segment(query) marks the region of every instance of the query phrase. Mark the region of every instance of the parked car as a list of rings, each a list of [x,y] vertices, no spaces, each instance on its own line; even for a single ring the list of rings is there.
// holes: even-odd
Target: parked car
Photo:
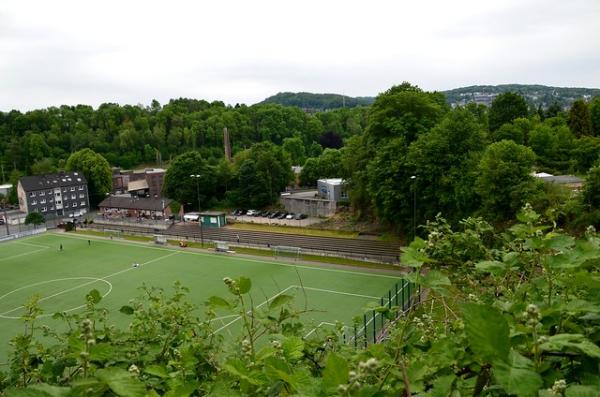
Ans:
[[[286,219],[284,218],[288,215],[287,214],[284,210],[284,212],[281,212],[280,215],[279,215],[275,218],[280,219]]]
[[[267,217],[271,219],[277,218],[280,214],[280,212],[278,211],[274,211]]]
[[[300,220],[308,218],[306,214],[298,213],[297,213],[294,217],[295,220]]]
[[[241,210],[237,209],[234,209],[231,213],[231,215],[236,216],[237,216],[239,211]]]
[[[247,217],[248,216],[257,216],[258,212],[257,210],[251,209],[246,212]]]
[[[290,213],[286,215],[285,219],[292,220],[290,219],[294,219],[294,214],[292,213]]]

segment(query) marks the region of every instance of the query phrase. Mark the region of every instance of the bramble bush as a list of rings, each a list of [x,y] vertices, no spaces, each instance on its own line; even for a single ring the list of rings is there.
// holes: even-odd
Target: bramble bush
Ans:
[[[343,342],[341,325],[333,330],[321,330],[304,339],[303,310],[294,309],[292,295],[281,294],[262,307],[256,307],[251,298],[251,280],[224,278],[228,297],[210,297],[205,304],[206,314],[203,319],[196,318],[196,306],[187,300],[187,289],[176,282],[172,294],[144,285],[139,297],[120,309],[132,319],[125,331],[111,325],[109,313],[100,306],[101,295],[93,289],[86,297],[86,309],[76,314],[55,314],[68,325],[63,333],[41,326],[38,319],[41,312],[35,297],[25,305],[24,331],[11,340],[10,366],[0,374],[0,392],[7,396],[209,396],[399,396],[503,396],[578,397],[597,396],[600,389],[600,272],[600,237],[592,227],[582,239],[575,239],[553,226],[545,225],[542,217],[527,206],[519,214],[517,224],[499,233],[481,219],[468,219],[461,223],[461,231],[452,230],[441,216],[426,226],[428,240],[417,239],[403,252],[402,263],[414,270],[406,277],[422,286],[421,304],[398,318],[395,308],[377,308],[394,319],[384,341],[361,349]],[[218,312],[231,312],[242,326],[238,338],[226,341],[213,327]]]

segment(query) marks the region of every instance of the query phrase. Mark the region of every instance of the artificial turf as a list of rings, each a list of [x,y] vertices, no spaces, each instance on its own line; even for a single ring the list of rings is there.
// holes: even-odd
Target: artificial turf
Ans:
[[[322,323],[334,323],[338,320],[350,325],[354,316],[362,314],[366,306],[375,304],[400,278],[391,275],[242,258],[229,254],[208,253],[157,246],[151,243],[144,244],[59,233],[46,233],[32,237],[0,243],[0,355],[0,363],[6,362],[9,340],[22,329],[23,304],[36,293],[40,298],[40,305],[44,311],[39,323],[54,327],[62,326],[50,317],[55,312],[79,310],[87,293],[96,288],[104,297],[99,306],[109,308],[111,320],[118,325],[125,325],[130,318],[119,312],[119,308],[141,293],[138,288],[143,284],[168,290],[177,280],[190,289],[189,299],[200,306],[198,316],[203,316],[203,303],[212,295],[228,297],[228,291],[222,280],[226,277],[236,278],[242,276],[250,278],[253,286],[251,293],[255,305],[260,305],[282,292],[296,296],[296,304],[311,309],[304,317],[308,331]],[[230,317],[214,324],[214,328],[226,334],[234,329],[235,317]]]

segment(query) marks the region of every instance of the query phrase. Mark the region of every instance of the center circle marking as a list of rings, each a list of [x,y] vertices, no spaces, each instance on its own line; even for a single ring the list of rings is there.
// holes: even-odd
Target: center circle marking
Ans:
[[[13,294],[22,290],[38,286],[62,281],[75,280],[90,280],[89,282],[82,285],[69,288],[66,290],[54,294],[54,296],[82,287],[88,284],[92,284],[99,281],[108,285],[108,291],[104,293],[103,298],[110,294],[113,287],[111,283],[105,279],[94,277],[71,277],[67,278],[63,278],[48,280],[27,285],[13,290],[0,296],[0,301]],[[53,316],[56,312],[65,313],[71,312],[82,308],[87,305],[83,304],[82,305],[62,311],[56,311],[51,314],[43,314],[38,316],[37,318],[47,318]],[[10,310],[4,314],[0,314],[0,318],[9,319],[20,319],[22,316],[11,316],[5,315],[23,307],[21,306]],[[47,299],[49,297],[42,297],[41,300]]]

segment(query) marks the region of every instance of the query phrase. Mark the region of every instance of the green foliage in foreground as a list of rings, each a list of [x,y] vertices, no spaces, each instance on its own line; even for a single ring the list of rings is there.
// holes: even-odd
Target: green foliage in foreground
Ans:
[[[455,231],[440,217],[426,226],[428,240],[417,239],[404,251],[403,262],[415,270],[409,278],[423,287],[422,304],[394,323],[385,342],[360,350],[341,342],[341,327],[331,331],[321,331],[305,339],[300,312],[292,310],[290,295],[280,294],[263,307],[255,307],[250,300],[251,281],[245,277],[223,279],[229,293],[227,297],[212,296],[206,303],[208,320],[201,322],[193,316],[194,306],[186,300],[186,289],[177,283],[170,297],[161,290],[143,287],[142,296],[120,309],[132,318],[128,331],[110,327],[109,314],[100,307],[100,294],[93,289],[87,296],[87,307],[81,314],[56,314],[70,325],[63,335],[35,326],[39,311],[35,298],[27,304],[23,332],[14,338],[9,370],[0,376],[0,388],[8,396],[181,396],[292,395],[315,396],[511,396],[598,396],[600,355],[600,236],[591,229],[581,241],[542,223],[541,217],[527,206],[518,216],[519,223],[500,235],[482,219],[464,219],[461,231]],[[215,333],[209,320],[217,317],[216,311],[235,314],[241,330],[236,340],[225,340]],[[393,317],[397,308],[377,308]]]

